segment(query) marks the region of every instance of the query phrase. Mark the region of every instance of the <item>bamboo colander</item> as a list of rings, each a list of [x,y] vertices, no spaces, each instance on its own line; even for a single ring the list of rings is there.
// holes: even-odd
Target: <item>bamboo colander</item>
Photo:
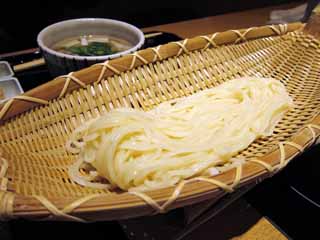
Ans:
[[[317,37],[317,18],[313,17],[306,27],[300,23],[259,27],[240,30],[234,30],[198,37],[143,50],[117,59],[97,64],[83,70],[59,77],[3,104],[0,109],[0,152],[0,215],[3,219],[18,218],[82,221],[113,220],[152,214],[196,203],[211,198],[219,198],[225,191],[230,192],[240,186],[253,182],[257,182],[283,168],[294,157],[315,142],[320,133],[320,76],[320,43]],[[65,151],[65,143],[73,129],[85,121],[117,107],[125,106],[147,110],[164,101],[188,95],[240,76],[250,76],[273,77],[283,82],[295,103],[295,108],[287,114],[279,124],[271,137],[257,140],[239,154],[248,160],[243,165],[211,178],[196,178],[182,182],[177,186],[136,195],[125,192],[110,192],[83,187],[76,184],[69,179],[66,169],[76,158]]]

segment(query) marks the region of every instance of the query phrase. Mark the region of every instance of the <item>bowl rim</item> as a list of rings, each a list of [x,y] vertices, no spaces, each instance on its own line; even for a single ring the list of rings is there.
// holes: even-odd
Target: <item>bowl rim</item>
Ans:
[[[14,75],[14,73],[9,63],[7,62],[9,61],[0,61],[0,65],[5,65],[8,70],[9,70],[9,74],[8,75],[0,76],[0,81],[3,79],[13,77]]]
[[[37,36],[37,42],[41,50],[61,58],[65,58],[73,60],[81,60],[94,61],[94,60],[98,61],[111,59],[119,57],[133,52],[141,48],[145,41],[145,38],[143,33],[140,29],[133,25],[126,22],[121,21],[113,19],[105,18],[74,18],[76,19],[71,19],[57,22],[48,26],[41,30]],[[62,53],[61,53],[50,48],[43,43],[43,37],[49,29],[66,24],[74,22],[88,22],[88,21],[92,22],[97,21],[101,21],[107,23],[114,23],[120,26],[124,26],[128,28],[137,33],[139,40],[137,44],[130,48],[124,51],[119,52],[114,54],[99,56],[80,56]]]
[[[16,96],[20,96],[19,95],[24,93],[24,91],[20,83],[16,77],[12,76],[8,76],[0,78],[0,85],[5,82],[8,82],[13,81],[15,83],[16,89],[17,89],[19,93],[15,95],[9,97],[3,98],[5,99],[0,99],[0,104],[9,100]]]

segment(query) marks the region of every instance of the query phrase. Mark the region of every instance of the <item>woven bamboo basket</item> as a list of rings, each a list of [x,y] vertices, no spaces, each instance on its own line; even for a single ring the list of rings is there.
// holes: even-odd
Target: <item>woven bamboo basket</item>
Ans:
[[[122,219],[163,212],[209,199],[221,197],[226,191],[230,192],[243,185],[254,182],[258,183],[262,179],[272,175],[284,167],[294,157],[316,142],[320,132],[320,78],[320,43],[318,39],[319,26],[317,17],[313,17],[305,27],[302,23],[256,27],[240,30],[233,30],[189,39],[139,51],[133,54],[92,66],[83,70],[59,77],[3,104],[0,109],[0,152],[0,215],[2,219],[23,218],[38,220],[95,221]],[[134,195],[127,192],[111,192],[83,187],[72,182],[68,176],[67,167],[75,161],[75,156],[67,153],[65,143],[73,129],[85,121],[117,107],[125,106],[147,110],[164,101],[192,94],[203,89],[210,88],[230,79],[243,76],[273,77],[283,82],[295,103],[295,108],[287,114],[279,124],[271,137],[257,140],[239,154],[248,160],[243,165],[211,178],[197,178],[185,181],[177,186],[154,191],[146,192],[142,195]]]

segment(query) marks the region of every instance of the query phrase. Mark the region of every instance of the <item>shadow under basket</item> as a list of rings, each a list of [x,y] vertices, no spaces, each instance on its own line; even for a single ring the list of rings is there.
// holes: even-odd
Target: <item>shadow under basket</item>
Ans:
[[[3,219],[24,218],[39,220],[92,221],[107,220],[116,220],[153,214],[197,203],[204,200],[218,198],[238,187],[251,183],[256,183],[282,169],[294,157],[316,142],[320,132],[320,42],[318,38],[318,16],[314,15],[306,26],[300,23],[257,27],[240,30],[233,30],[171,43],[143,50],[60,77],[16,97],[1,105],[0,112],[1,123],[0,128],[0,215]],[[173,187],[147,192],[140,196],[134,195],[127,192],[111,192],[79,186],[70,179],[67,170],[77,157],[66,152],[65,143],[72,131],[82,123],[114,108],[124,106],[148,110],[162,102],[194,93],[217,85],[234,78],[244,76],[274,77],[283,83],[294,100],[295,106],[278,124],[272,136],[257,140],[239,154],[247,160],[245,164],[211,178],[197,178],[185,181]]]

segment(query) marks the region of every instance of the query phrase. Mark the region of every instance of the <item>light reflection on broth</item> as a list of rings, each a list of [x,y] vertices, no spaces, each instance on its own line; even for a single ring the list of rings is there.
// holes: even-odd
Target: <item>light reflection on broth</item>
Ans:
[[[79,56],[99,56],[108,55],[127,50],[133,46],[131,43],[125,40],[105,35],[85,35],[81,36],[67,38],[54,44],[51,48],[55,50],[62,53]]]

